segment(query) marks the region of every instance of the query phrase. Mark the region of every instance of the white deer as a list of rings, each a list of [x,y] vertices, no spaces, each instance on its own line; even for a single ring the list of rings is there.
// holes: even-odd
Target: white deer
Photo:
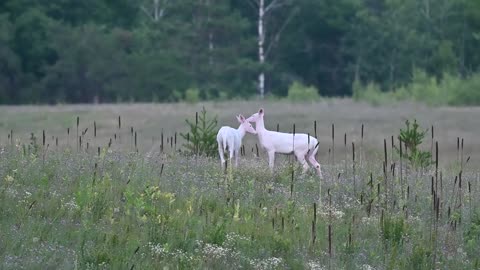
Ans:
[[[238,160],[240,148],[242,144],[242,140],[247,132],[254,134],[256,134],[256,132],[252,125],[245,119],[243,115],[238,115],[237,119],[241,125],[237,129],[227,126],[221,127],[217,134],[218,151],[220,156],[222,168],[225,162],[224,156],[224,152],[228,147],[229,153],[229,157],[231,161],[235,154],[235,166],[238,166]]]
[[[256,123],[255,127],[260,145],[265,149],[268,154],[269,162],[269,166],[272,172],[274,167],[275,153],[289,154],[294,153],[297,159],[303,165],[303,172],[307,171],[309,167],[307,159],[316,170],[318,175],[322,178],[321,165],[316,161],[315,156],[318,150],[318,143],[317,139],[309,135],[300,133],[296,134],[271,131],[266,129],[264,123],[264,110],[262,107],[258,112],[249,117],[247,121]]]

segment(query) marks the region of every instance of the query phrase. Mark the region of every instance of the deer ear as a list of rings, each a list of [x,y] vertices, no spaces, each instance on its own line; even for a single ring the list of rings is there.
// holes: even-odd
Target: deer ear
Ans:
[[[237,119],[239,123],[243,123],[242,122],[240,115],[237,115],[236,118]]]
[[[240,114],[238,117],[239,117],[239,121],[244,122],[245,120],[244,116]]]
[[[264,109],[262,108],[260,108],[258,113],[262,115],[263,113],[264,115]]]

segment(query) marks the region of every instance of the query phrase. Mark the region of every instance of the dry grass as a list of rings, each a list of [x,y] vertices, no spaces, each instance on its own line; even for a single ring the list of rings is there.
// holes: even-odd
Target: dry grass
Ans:
[[[364,145],[365,149],[382,149],[384,138],[389,142],[392,135],[397,135],[405,120],[416,118],[424,128],[435,125],[435,138],[439,141],[441,157],[445,159],[456,158],[456,145],[457,137],[464,138],[465,144],[465,156],[471,156],[471,163],[480,164],[480,147],[476,142],[476,137],[480,130],[480,108],[452,108],[448,107],[432,108],[423,105],[404,103],[391,106],[374,107],[361,103],[356,103],[349,99],[333,99],[307,104],[280,102],[238,101],[228,102],[210,102],[195,104],[132,104],[110,105],[70,105],[48,106],[0,106],[0,143],[5,144],[10,130],[14,130],[14,138],[26,143],[32,131],[41,140],[41,130],[46,130],[48,143],[53,147],[54,143],[52,136],[58,137],[61,145],[67,144],[67,128],[71,127],[70,144],[74,143],[76,116],[80,116],[80,131],[89,128],[83,144],[89,143],[91,147],[107,145],[110,138],[119,133],[117,129],[117,116],[122,116],[121,144],[113,142],[114,147],[131,148],[130,131],[132,125],[138,133],[140,151],[158,151],[160,132],[164,130],[165,140],[176,132],[186,132],[185,118],[194,118],[195,113],[205,106],[210,115],[218,115],[219,125],[237,126],[234,115],[241,113],[247,116],[257,111],[260,106],[266,109],[266,127],[275,130],[278,122],[281,131],[291,131],[295,122],[297,132],[313,133],[313,121],[317,121],[317,130],[320,142],[319,160],[323,162],[328,161],[328,152],[331,145],[331,123],[335,124],[336,157],[342,158],[344,149],[343,142],[344,134],[347,133],[347,152],[351,147],[351,140],[360,143],[360,125],[365,124],[365,136]],[[245,140],[248,155],[257,140],[254,136],[248,135]],[[93,121],[97,121],[97,138],[93,139]],[[430,145],[430,133],[425,143],[427,149]]]

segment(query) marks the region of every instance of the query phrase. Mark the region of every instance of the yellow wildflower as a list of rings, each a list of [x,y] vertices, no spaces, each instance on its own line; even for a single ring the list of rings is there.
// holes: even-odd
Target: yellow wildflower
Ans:
[[[8,182],[13,182],[14,180],[14,178],[12,176],[8,175],[5,177],[5,181]]]

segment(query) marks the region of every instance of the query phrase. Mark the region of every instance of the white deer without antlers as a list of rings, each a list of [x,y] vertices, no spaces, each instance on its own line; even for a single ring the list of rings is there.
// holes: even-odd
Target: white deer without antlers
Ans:
[[[246,121],[243,115],[240,115],[236,117],[240,124],[240,126],[236,129],[226,126],[221,127],[217,134],[218,149],[221,161],[221,165],[223,168],[225,161],[224,156],[224,152],[228,147],[229,153],[229,157],[231,161],[235,154],[235,166],[238,166],[238,160],[240,148],[242,144],[242,140],[247,132],[254,134],[257,134],[250,122]]]
[[[265,128],[264,121],[264,109],[261,108],[258,112],[249,117],[247,121],[256,123],[256,129],[260,145],[265,149],[268,154],[270,169],[273,171],[275,155],[277,153],[289,154],[294,153],[298,161],[302,164],[304,173],[308,170],[309,166],[307,162],[307,159],[316,170],[318,175],[322,178],[321,165],[316,161],[315,156],[318,150],[318,143],[317,139],[309,135],[300,133],[298,134],[286,133],[270,131]]]

